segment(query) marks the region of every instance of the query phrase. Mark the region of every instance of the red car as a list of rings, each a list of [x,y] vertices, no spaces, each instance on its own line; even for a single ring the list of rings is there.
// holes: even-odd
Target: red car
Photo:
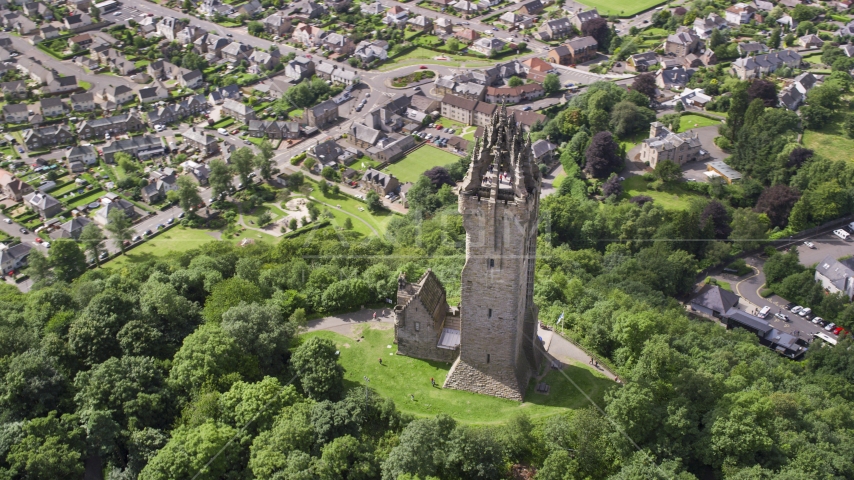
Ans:
[[[41,243],[43,242],[42,238],[38,237],[36,237],[35,242],[40,244]]]
[[[438,130],[442,130],[443,129],[442,125],[437,124],[436,126],[435,124],[435,128]]]
[[[835,335],[839,335],[843,330],[843,327],[837,327],[833,330],[833,334]]]
[[[428,68],[424,65],[422,65],[418,68],[421,69],[426,69]]]
[[[231,131],[231,134],[234,135],[238,134],[240,131],[240,129],[235,129]]]

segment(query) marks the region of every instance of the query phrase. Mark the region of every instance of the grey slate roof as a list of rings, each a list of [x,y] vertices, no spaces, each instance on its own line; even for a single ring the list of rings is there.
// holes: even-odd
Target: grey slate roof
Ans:
[[[835,286],[841,291],[846,291],[845,284],[847,278],[854,277],[854,259],[847,259],[842,261],[838,261],[832,256],[828,254],[816,267],[816,273],[823,275]]]
[[[732,308],[738,305],[740,297],[734,293],[724,289],[717,285],[706,284],[698,293],[696,297],[690,303],[699,305],[721,314],[728,312]]]

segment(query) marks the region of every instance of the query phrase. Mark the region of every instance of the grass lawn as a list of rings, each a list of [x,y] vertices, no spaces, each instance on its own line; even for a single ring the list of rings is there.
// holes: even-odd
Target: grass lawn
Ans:
[[[700,194],[686,189],[679,183],[664,187],[664,189],[659,191],[648,189],[648,183],[640,176],[635,176],[629,178],[623,182],[623,198],[629,198],[640,195],[645,195],[654,199],[655,203],[665,208],[673,210],[685,210],[688,206],[687,200],[691,197],[700,197]]]
[[[356,232],[366,237],[374,235],[373,231],[369,228],[368,223],[357,218],[354,218],[338,209],[321,205],[321,211],[326,212],[330,212],[333,217],[330,221],[333,227],[339,227],[343,228],[348,218],[351,220],[352,227],[351,231]],[[344,206],[342,203],[342,210]]]
[[[565,179],[568,176],[562,168],[561,171],[557,174],[552,182],[553,188],[557,189],[561,186],[560,185]]]
[[[359,228],[355,228],[360,221],[376,230],[380,235],[384,235],[388,224],[391,219],[393,214],[390,212],[385,212],[374,214],[367,210],[365,203],[342,194],[333,194],[331,191],[325,196],[315,184],[313,189],[310,195],[310,197],[318,201],[334,206],[341,205],[340,210],[354,215],[356,218],[350,217],[354,225],[354,229],[361,232],[366,231]],[[340,216],[341,226],[346,217]],[[339,209],[333,208],[329,208],[334,213]],[[368,234],[373,234],[369,227],[367,229]],[[359,211],[360,207],[365,211]]]
[[[598,9],[599,14],[603,16],[614,14],[624,17],[628,17],[656,6],[666,2],[658,0],[579,0],[579,2],[590,7]]]
[[[711,283],[719,286],[725,290],[732,291],[732,289],[730,283],[728,282],[716,279],[712,279],[711,277],[706,277],[705,282],[707,284]]]
[[[49,192],[50,195],[56,198],[58,198],[70,192],[75,191],[84,187],[73,182],[72,183]]]
[[[805,130],[803,136],[802,140],[805,147],[813,150],[818,154],[830,159],[850,159],[852,150],[854,152],[854,139],[847,138],[844,133],[843,124],[846,112],[842,111],[836,113],[826,125],[818,130]]]
[[[548,395],[534,394],[535,382],[530,382],[524,403],[461,391],[441,388],[451,364],[422,360],[394,354],[397,349],[393,342],[393,329],[365,329],[361,331],[362,340],[327,331],[308,332],[301,337],[321,337],[333,340],[340,349],[340,363],[345,369],[345,387],[363,389],[365,384],[363,377],[367,376],[370,380],[370,387],[384,397],[391,398],[401,411],[422,417],[445,413],[462,423],[477,424],[501,424],[515,414],[523,412],[534,418],[547,417],[564,412],[568,409],[589,407],[588,399],[559,371],[550,371],[543,380],[552,387]],[[578,364],[565,367],[563,372],[600,407],[604,406],[603,399],[605,391],[616,384],[583,365]],[[430,378],[434,378],[440,387],[435,388],[430,385]],[[383,358],[383,364],[379,365],[378,358]],[[414,395],[414,402],[410,398],[410,394]]]
[[[649,133],[647,130],[643,130],[630,135],[623,139],[620,139],[620,144],[625,146],[625,150],[627,153],[638,144],[643,140],[649,138]]]
[[[272,219],[274,222],[288,215],[277,206],[271,203],[266,203],[257,207],[249,214],[244,214],[244,220],[253,220],[257,226],[259,216],[265,212],[269,212]]]
[[[140,263],[165,256],[172,252],[183,252],[197,247],[201,244],[217,239],[203,230],[186,228],[182,226],[177,226],[145,242],[141,245],[108,262],[103,266],[111,268],[120,268],[129,264]]]
[[[233,125],[235,123],[235,119],[234,119],[230,117],[225,117],[227,118],[222,119],[209,127],[214,129],[223,128]]]
[[[436,166],[443,166],[457,161],[460,157],[428,145],[424,145],[409,154],[399,161],[387,167],[384,171],[394,174],[401,182],[416,182],[421,175],[426,171]]]
[[[804,56],[802,59],[804,62],[808,62],[812,64],[821,63],[821,59],[822,53],[820,52]]]
[[[257,242],[261,242],[273,244],[278,243],[278,237],[265,233],[247,229],[236,236],[228,238],[229,241],[236,243],[241,241],[246,238],[251,239]]]
[[[422,47],[418,47],[399,58],[387,60],[378,70],[385,71],[399,68],[403,66],[411,65],[421,63],[426,63],[444,65],[458,67],[464,64],[468,67],[477,67],[494,65],[495,63],[485,59],[479,59],[467,56],[446,54]],[[438,56],[443,56],[450,59],[446,61],[438,60],[433,59]],[[505,59],[509,62],[510,58]]]
[[[442,126],[443,129],[448,128],[452,128],[456,130],[455,135],[457,135],[464,130],[463,129],[467,127],[466,125],[454,120],[443,117],[439,117],[434,123]],[[433,133],[428,127],[427,132]]]
[[[104,190],[97,189],[88,194],[78,197],[74,201],[74,202],[67,205],[67,209],[72,209],[95,201],[105,194]]]
[[[720,125],[721,121],[693,114],[685,114],[680,117],[680,131],[685,131],[692,128],[697,128],[716,125]]]
[[[475,141],[475,137],[474,136],[476,131],[476,127],[467,127],[468,130],[467,130],[465,134],[459,135],[460,132],[457,132],[457,135],[462,136],[460,137],[471,142]]]
[[[652,27],[642,30],[641,34],[645,36],[667,36],[670,32],[664,29]]]
[[[78,80],[78,85],[85,90],[87,90],[87,91],[92,88],[92,84],[91,83],[86,81],[80,80],[79,82]]]

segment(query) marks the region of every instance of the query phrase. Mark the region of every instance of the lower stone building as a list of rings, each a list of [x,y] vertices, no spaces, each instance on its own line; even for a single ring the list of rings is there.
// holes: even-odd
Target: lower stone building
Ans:
[[[363,189],[375,192],[381,196],[384,196],[394,191],[399,187],[400,183],[398,179],[394,175],[381,172],[372,168],[368,168],[361,178],[361,185]]]
[[[460,341],[460,320],[459,309],[449,307],[446,297],[446,291],[434,273],[429,269],[415,283],[408,283],[404,272],[398,279],[398,293],[397,304],[394,309],[395,319],[395,331],[399,354],[430,360],[451,363],[457,358]]]
[[[338,104],[332,98],[312,107],[305,109],[305,117],[309,126],[321,128],[338,120]]]

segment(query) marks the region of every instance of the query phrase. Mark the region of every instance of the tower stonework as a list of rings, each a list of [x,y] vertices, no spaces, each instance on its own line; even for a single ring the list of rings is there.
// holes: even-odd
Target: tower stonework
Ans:
[[[481,138],[477,139],[469,171],[459,190],[459,207],[466,233],[466,262],[461,275],[461,302],[458,309],[447,304],[445,288],[431,270],[411,283],[403,272],[398,279],[397,304],[395,308],[395,340],[398,354],[436,361],[454,362],[445,381],[445,387],[522,401],[531,376],[536,372],[542,358],[537,332],[537,310],[533,302],[533,292],[537,227],[541,178],[531,154],[531,143],[507,116],[506,108],[502,107],[494,115]]]
[[[466,233],[466,262],[462,271],[460,315],[460,352],[445,382],[446,387],[522,401],[529,380],[539,365],[541,354],[537,347],[537,311],[533,301],[533,291],[539,199],[541,184],[540,174],[531,155],[530,141],[507,116],[507,110],[503,107],[496,112],[481,138],[477,139],[470,168],[459,192],[459,207]]]

